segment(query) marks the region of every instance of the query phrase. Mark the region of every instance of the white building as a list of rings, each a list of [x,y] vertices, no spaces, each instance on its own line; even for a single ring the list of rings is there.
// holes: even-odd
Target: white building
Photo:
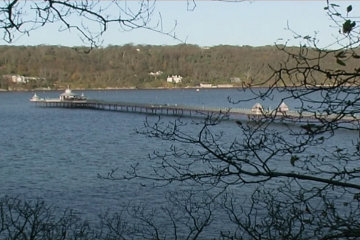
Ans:
[[[259,103],[257,103],[252,107],[251,112],[254,114],[259,115],[263,113],[263,108],[261,104]]]
[[[182,79],[183,77],[179,75],[171,75],[173,76],[168,76],[167,78],[167,82],[170,83],[181,83],[182,81]]]
[[[15,83],[27,83],[27,82],[24,76],[16,75],[12,75],[11,78],[12,82]]]
[[[10,78],[11,82],[16,83],[29,83],[31,81],[37,81],[44,80],[44,78],[23,76],[21,75],[3,75],[3,77]]]
[[[76,94],[72,92],[72,90],[68,87],[65,91],[64,93],[60,94],[59,98],[61,101],[70,100],[86,100],[86,98],[83,94],[81,95]]]
[[[289,109],[289,108],[283,101],[278,108],[278,111],[284,113],[290,110]]]
[[[162,71],[158,71],[156,72],[150,72],[149,75],[151,76],[155,76],[156,77],[161,75],[164,73]]]

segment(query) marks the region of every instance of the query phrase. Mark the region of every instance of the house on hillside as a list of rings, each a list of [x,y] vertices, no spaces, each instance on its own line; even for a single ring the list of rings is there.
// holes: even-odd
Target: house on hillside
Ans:
[[[28,83],[32,81],[35,81],[33,82],[44,80],[44,78],[37,77],[33,77],[18,75],[14,75],[8,74],[10,75],[3,75],[2,77],[10,82],[17,84],[24,84]]]
[[[171,75],[173,76],[168,76],[167,78],[167,82],[170,83],[181,83],[183,78],[182,76],[178,75]]]
[[[12,75],[11,77],[11,81],[14,83],[27,83],[27,81],[26,81],[24,76],[16,75]]]
[[[150,72],[149,75],[152,76],[157,77],[163,74],[163,72],[162,71],[159,71],[155,72]]]

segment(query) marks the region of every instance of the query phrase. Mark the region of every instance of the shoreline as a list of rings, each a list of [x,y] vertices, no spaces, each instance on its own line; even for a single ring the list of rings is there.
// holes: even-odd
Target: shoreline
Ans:
[[[212,87],[191,87],[187,86],[189,87],[182,87],[170,88],[166,87],[150,88],[139,88],[133,87],[113,88],[108,87],[106,88],[71,88],[72,90],[77,91],[103,91],[110,90],[108,91],[117,90],[174,90],[199,89],[207,89],[205,90],[214,89],[244,89],[245,87],[238,86],[230,87],[220,87],[216,86]],[[34,89],[16,89],[10,90],[4,89],[0,89],[0,92],[26,92],[45,91],[61,91],[65,89],[65,88],[54,89],[44,88],[36,88]]]
[[[201,90],[201,89],[205,90],[228,89],[243,89],[254,88],[252,89],[258,88],[256,89],[263,88],[282,88],[280,89],[289,88],[314,88],[318,87],[325,88],[334,87],[330,85],[317,85],[315,86],[275,86],[277,87],[271,86],[272,87],[266,86],[253,86],[249,87],[245,86],[234,86],[232,87],[228,86],[224,87],[220,86],[204,87],[197,86],[175,87],[167,87],[147,88],[125,87],[111,88],[113,87],[99,88],[72,88],[72,90],[79,91],[102,91],[129,90],[188,90],[186,89],[195,90]],[[0,93],[3,92],[25,92],[48,91],[62,91],[67,88],[52,89],[46,88],[24,89],[15,89],[9,90],[0,88]],[[350,87],[359,87],[357,86],[345,85],[343,86]]]

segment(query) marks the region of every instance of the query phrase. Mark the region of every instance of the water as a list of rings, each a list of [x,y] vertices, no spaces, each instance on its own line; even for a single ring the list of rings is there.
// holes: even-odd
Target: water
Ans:
[[[1,151],[0,160],[0,195],[18,196],[25,199],[42,199],[61,208],[72,208],[83,214],[88,218],[94,218],[100,213],[110,208],[120,207],[131,202],[144,202],[155,205],[163,200],[163,189],[146,186],[146,182],[126,181],[111,181],[98,178],[99,174],[105,176],[113,169],[119,168],[124,171],[137,162],[149,162],[148,155],[156,149],[164,148],[163,142],[151,141],[145,136],[137,134],[135,130],[143,128],[146,115],[138,114],[74,109],[48,108],[37,107],[27,100],[34,94],[30,92],[2,92],[0,96],[0,127],[2,136],[0,140]],[[117,101],[197,105],[222,106],[230,106],[226,98],[229,94],[238,92],[233,90],[223,90],[217,91],[205,90],[198,92],[194,90],[123,90],[121,91],[88,91],[84,94],[90,98]],[[62,92],[36,92],[40,97],[56,97]],[[151,166],[145,164],[149,171]]]
[[[167,149],[169,145],[136,133],[136,129],[142,129],[147,116],[140,114],[74,109],[48,108],[37,107],[27,100],[34,94],[30,92],[2,92],[0,96],[0,125],[1,133],[0,144],[1,148],[0,163],[0,197],[7,195],[12,196],[18,196],[23,199],[42,199],[63,209],[68,208],[74,209],[80,214],[89,219],[95,219],[97,215],[109,209],[116,211],[130,202],[135,203],[144,203],[155,206],[164,202],[165,191],[174,187],[153,188],[151,182],[141,181],[114,181],[98,178],[99,174],[105,176],[113,169],[118,169],[123,173],[133,165],[138,162],[142,163],[142,171],[151,171],[152,164],[147,156],[157,149]],[[234,107],[227,98],[248,97],[251,93],[238,91],[233,89],[202,90],[198,92],[192,89],[187,90],[127,90],[105,91],[85,91],[84,94],[90,98],[117,101],[145,103],[178,104],[197,106],[222,107]],[[229,122],[222,126],[228,133],[229,139],[236,137],[235,122]],[[62,92],[36,92],[41,97],[56,97]],[[242,103],[241,108],[251,108],[257,101],[254,100]],[[268,106],[275,107],[280,103],[279,101],[267,102]],[[295,108],[297,102],[289,102],[289,106]],[[339,134],[349,137],[348,131]],[[173,121],[172,117],[165,118]],[[281,95],[276,97],[281,100]]]

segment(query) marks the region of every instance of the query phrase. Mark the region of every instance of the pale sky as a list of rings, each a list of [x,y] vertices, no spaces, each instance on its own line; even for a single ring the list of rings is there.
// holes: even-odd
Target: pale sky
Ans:
[[[155,23],[158,19],[158,12],[161,13],[165,29],[171,29],[176,20],[177,24],[175,31],[177,37],[187,43],[202,46],[229,45],[241,45],[259,46],[270,45],[292,39],[294,34],[286,29],[287,25],[301,35],[313,35],[316,31],[323,46],[330,45],[339,29],[331,26],[332,24],[325,12],[326,1],[276,1],[264,0],[262,1],[245,1],[241,2],[223,1],[195,1],[196,6],[193,10],[192,2],[182,1],[156,1],[156,12],[153,18]],[[112,25],[102,38],[103,42],[101,46],[130,44],[171,45],[179,44],[180,42],[168,36],[146,30],[139,29],[128,32],[122,31]],[[38,45],[42,44],[51,45],[76,46],[86,45],[81,40],[75,31],[57,31],[56,25],[49,25],[37,31],[30,33],[30,36],[21,36],[11,45]],[[350,4],[357,13],[360,9],[360,3],[355,1],[337,1],[343,10]],[[293,45],[298,45],[299,39],[289,42]],[[1,44],[7,44],[3,40]]]

